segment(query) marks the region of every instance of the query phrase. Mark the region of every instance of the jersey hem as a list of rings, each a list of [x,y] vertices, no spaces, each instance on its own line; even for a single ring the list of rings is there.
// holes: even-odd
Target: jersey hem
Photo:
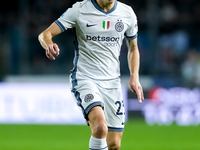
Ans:
[[[112,127],[108,127],[108,131],[110,131],[123,132],[124,130],[124,128],[118,128]]]
[[[85,113],[85,119],[88,121],[89,120],[88,115],[91,109],[96,106],[101,106],[102,108],[103,109],[104,109],[104,105],[100,100],[99,102],[95,102],[91,104],[83,111],[85,111],[84,115]]]

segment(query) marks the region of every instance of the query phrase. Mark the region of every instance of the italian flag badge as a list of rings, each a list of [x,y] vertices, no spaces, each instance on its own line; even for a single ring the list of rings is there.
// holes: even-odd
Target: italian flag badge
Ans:
[[[103,25],[102,23],[103,27],[103,29],[108,30],[110,26],[110,21],[103,21]]]

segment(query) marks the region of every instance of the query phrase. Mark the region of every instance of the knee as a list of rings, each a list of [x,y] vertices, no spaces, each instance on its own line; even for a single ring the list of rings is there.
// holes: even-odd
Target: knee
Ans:
[[[107,124],[103,122],[99,122],[101,123],[98,123],[93,127],[92,132],[93,136],[97,138],[105,138],[107,135],[108,130],[107,125]]]
[[[101,107],[97,106],[97,107],[92,108],[88,116],[89,120],[89,124],[91,128],[92,134],[95,138],[100,138],[98,139],[106,138],[108,131],[108,129],[105,117],[103,111]]]
[[[119,150],[121,146],[121,142],[113,141],[109,143],[108,144],[108,149],[111,150]]]

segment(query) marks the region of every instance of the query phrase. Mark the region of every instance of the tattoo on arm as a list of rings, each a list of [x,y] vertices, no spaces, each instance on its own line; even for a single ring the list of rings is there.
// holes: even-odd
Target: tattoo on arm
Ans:
[[[127,40],[126,43],[127,41],[127,46],[129,50],[133,50],[134,49],[136,45],[134,43],[133,45],[133,41],[131,44],[131,40]]]

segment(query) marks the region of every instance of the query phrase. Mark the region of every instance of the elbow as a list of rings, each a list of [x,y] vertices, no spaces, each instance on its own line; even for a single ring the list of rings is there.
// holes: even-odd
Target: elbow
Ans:
[[[42,33],[38,35],[38,40],[40,43],[41,39],[41,35]]]
[[[45,39],[52,39],[53,35],[52,37],[52,33],[47,30],[44,31],[38,35],[38,39],[39,41],[43,41]]]
[[[38,36],[38,40],[40,43],[43,36],[43,32],[39,34]]]

